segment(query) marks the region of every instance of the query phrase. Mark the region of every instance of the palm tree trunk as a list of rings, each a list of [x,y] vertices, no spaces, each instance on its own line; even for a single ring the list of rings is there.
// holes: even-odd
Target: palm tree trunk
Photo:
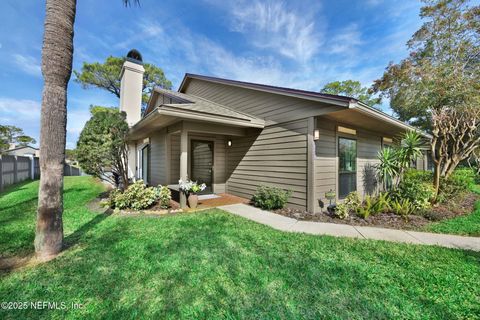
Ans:
[[[38,260],[47,260],[53,258],[61,251],[63,243],[63,223],[62,219],[63,207],[63,174],[65,158],[66,127],[67,117],[67,88],[72,70],[74,24],[76,9],[76,0],[47,0],[42,53],[42,72],[44,80],[42,103],[40,142],[40,168],[41,172],[39,193],[35,242],[35,249]]]

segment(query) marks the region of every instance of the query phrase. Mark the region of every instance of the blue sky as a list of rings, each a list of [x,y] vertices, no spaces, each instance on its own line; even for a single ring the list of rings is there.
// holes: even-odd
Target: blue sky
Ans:
[[[421,24],[418,14],[421,3],[416,0],[372,0],[354,1],[350,0],[322,1],[237,1],[221,0],[171,1],[141,0],[141,7],[124,8],[119,0],[78,0],[75,28],[74,69],[79,70],[83,62],[103,61],[108,55],[123,56],[132,48],[136,48],[142,53],[144,61],[161,66],[177,90],[185,72],[202,74],[317,91],[330,81],[354,79],[368,86],[379,77],[390,61],[397,61],[406,55],[405,43]],[[44,13],[44,0],[1,0],[0,8],[0,123],[19,126],[28,134],[39,139],[40,106],[43,81],[40,69]],[[67,148],[74,148],[80,132],[89,116],[89,105],[118,106],[118,99],[109,93],[94,89],[85,90],[71,80],[68,91],[68,119]],[[388,104],[382,106],[388,113]]]

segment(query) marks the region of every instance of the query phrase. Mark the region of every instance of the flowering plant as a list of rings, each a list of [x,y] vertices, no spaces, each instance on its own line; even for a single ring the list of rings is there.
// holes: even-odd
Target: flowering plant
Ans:
[[[191,193],[195,194],[204,190],[205,190],[206,186],[205,182],[199,185],[195,180],[195,182],[188,179],[185,181],[184,182],[181,178],[179,181],[179,186],[180,190],[186,194],[190,194]]]

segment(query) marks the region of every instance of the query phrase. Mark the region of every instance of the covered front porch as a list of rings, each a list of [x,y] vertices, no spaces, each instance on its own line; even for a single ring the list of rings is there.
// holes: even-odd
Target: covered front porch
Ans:
[[[131,166],[131,170],[137,178],[142,178],[148,185],[166,185],[172,190],[173,196],[178,195],[178,200],[181,208],[187,208],[187,201],[185,195],[178,190],[179,179],[196,181],[208,185],[202,195],[224,195],[227,191],[227,155],[228,149],[232,144],[232,139],[249,135],[253,131],[260,131],[264,125],[263,121],[231,110],[218,105],[211,105],[203,102],[193,104],[195,109],[186,104],[160,105],[143,118],[138,124],[131,128],[130,139],[130,149],[135,151],[130,162],[134,161],[135,167]]]
[[[195,210],[203,210],[227,205],[240,204],[249,204],[251,200],[244,198],[240,197],[226,193],[220,193],[218,194],[202,194],[198,196],[198,204]],[[172,191],[172,198],[173,208],[180,208],[180,205],[178,201],[178,196],[179,194],[177,187],[175,192],[177,196],[176,198]],[[171,185],[172,189],[175,190],[175,185]]]

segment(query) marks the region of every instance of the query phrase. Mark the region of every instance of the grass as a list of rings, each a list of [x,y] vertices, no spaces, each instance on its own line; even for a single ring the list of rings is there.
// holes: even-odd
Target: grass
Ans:
[[[104,216],[87,210],[84,205],[103,189],[92,180],[84,177],[70,177],[66,179],[65,213],[64,220],[68,250],[52,262],[19,269],[0,275],[0,296],[2,301],[39,301],[81,303],[84,307],[78,310],[0,310],[0,319],[42,318],[65,319],[208,318],[252,318],[269,319],[318,318],[347,319],[383,318],[434,319],[479,318],[480,279],[480,253],[434,247],[296,234],[280,232],[215,209],[197,213],[160,218]],[[2,195],[0,202],[0,252],[5,256],[31,253],[32,247],[37,183],[29,183]]]
[[[463,235],[470,236],[480,236],[480,201],[477,201],[473,212],[469,214],[451,219],[441,221],[427,225],[423,230],[433,232]],[[480,194],[480,185],[475,185],[477,186],[472,187],[473,192]]]

